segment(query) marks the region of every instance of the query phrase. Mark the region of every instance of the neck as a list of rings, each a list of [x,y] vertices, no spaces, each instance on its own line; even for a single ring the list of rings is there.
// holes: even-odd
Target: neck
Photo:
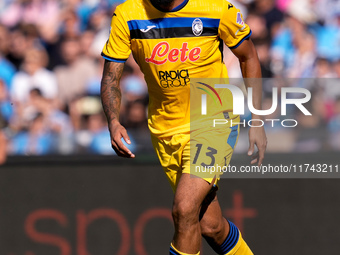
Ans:
[[[156,0],[150,0],[151,2],[156,8],[161,9],[166,11],[170,11],[172,10],[183,2],[185,0],[178,0],[168,1],[164,1],[166,3],[160,3],[163,1]]]

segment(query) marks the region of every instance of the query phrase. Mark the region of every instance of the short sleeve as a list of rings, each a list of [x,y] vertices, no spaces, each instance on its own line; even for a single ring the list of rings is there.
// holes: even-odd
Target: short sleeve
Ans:
[[[250,37],[251,31],[248,25],[244,22],[243,17],[239,9],[238,9],[232,4],[227,1],[224,1],[223,15],[220,21],[219,30],[219,35],[220,37],[230,49],[234,49],[238,47],[242,42]]]
[[[111,24],[110,35],[108,40],[104,46],[103,50],[101,55],[106,59],[110,61],[119,62],[124,63],[128,58],[131,52],[130,32],[126,21],[124,19],[124,15],[120,10],[119,5],[113,14]]]

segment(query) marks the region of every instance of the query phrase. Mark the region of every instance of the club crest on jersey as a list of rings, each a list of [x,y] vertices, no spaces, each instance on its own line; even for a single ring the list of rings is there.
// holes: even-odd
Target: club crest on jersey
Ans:
[[[203,22],[198,18],[197,18],[193,21],[192,26],[192,30],[194,35],[196,36],[200,36],[202,34],[203,30]]]

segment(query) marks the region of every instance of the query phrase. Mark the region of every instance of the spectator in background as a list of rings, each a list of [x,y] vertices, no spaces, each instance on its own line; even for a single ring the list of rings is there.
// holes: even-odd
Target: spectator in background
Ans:
[[[335,102],[333,110],[334,114],[330,120],[327,127],[330,134],[329,137],[329,145],[330,145],[332,149],[339,150],[340,150],[340,97],[338,97]]]
[[[63,43],[68,40],[72,40],[74,38],[78,38],[81,34],[80,26],[80,22],[75,10],[73,9],[68,4],[64,6],[62,12],[61,10],[60,20],[57,33],[50,34],[49,36],[45,36],[45,43],[46,47],[50,60],[48,67],[50,70],[54,70],[57,66],[64,65],[68,65],[63,55]]]
[[[258,14],[255,12],[250,12],[247,17],[246,19],[247,25],[248,23],[252,30],[252,40],[256,42],[256,41],[263,40],[270,40],[270,37],[269,32],[266,26],[266,22],[264,17],[262,15]]]
[[[39,89],[44,97],[45,97],[55,104],[56,102],[58,88],[57,87],[57,82],[55,74],[45,68],[48,60],[47,54],[43,48],[31,48],[26,52],[24,62],[22,66],[22,71],[18,72],[14,77],[10,94],[11,95],[11,99],[15,108],[15,114],[13,119],[10,124],[12,128],[18,131],[27,126],[27,122],[32,119],[32,113],[29,111],[30,107],[30,92],[34,89]]]
[[[319,58],[316,63],[315,69],[314,71],[315,77],[322,78],[324,79],[318,79],[319,85],[318,83],[319,87],[323,89],[323,99],[326,105],[330,106],[331,108],[336,100],[340,97],[340,93],[339,78],[338,74],[340,66],[337,62],[332,62],[328,59],[324,58]],[[329,113],[325,116],[329,117]],[[317,96],[320,97],[320,95]]]
[[[85,30],[80,37],[79,46],[80,44],[80,54],[81,56],[85,56],[88,58],[92,58],[99,59],[100,57],[93,54],[92,49],[92,47],[94,39],[96,33],[92,30]]]
[[[83,32],[88,26],[89,20],[93,12],[93,11],[99,3],[99,1],[97,0],[89,0],[91,1],[83,0],[61,0],[62,4],[64,10],[71,10],[76,14],[78,22],[78,27],[80,32]]]
[[[294,113],[295,118],[299,124],[295,129],[296,135],[295,146],[294,151],[300,153],[310,153],[317,152],[321,151],[324,147],[327,140],[327,132],[324,119],[324,105],[322,99],[323,92],[321,87],[316,87],[311,90],[311,95],[322,95],[319,97],[313,97],[308,103],[303,104],[313,115],[309,116],[304,115],[301,111],[296,109]]]
[[[332,21],[330,24],[322,26],[317,26],[315,29],[316,36],[318,39],[317,49],[320,57],[325,58],[331,61],[335,61],[340,58],[340,46],[339,48],[340,42],[340,6],[339,9],[334,15],[328,14],[332,17]]]
[[[336,78],[336,75],[335,70],[332,69],[332,64],[328,59],[324,58],[319,58],[316,60],[315,67],[315,68],[313,72],[315,76],[315,77],[322,78]]]
[[[292,57],[292,61],[287,69],[287,73],[288,77],[293,78],[308,78],[313,77],[313,70],[315,62],[317,58],[315,43],[315,37],[310,33],[305,31],[300,35],[295,37],[294,40],[295,52]]]
[[[62,42],[61,49],[61,54],[64,61],[66,65],[57,66],[54,70],[57,78],[59,91],[59,99],[62,109],[75,99],[86,94],[86,90],[87,82],[93,78],[96,74],[96,65],[94,60],[86,56],[82,56],[80,50],[80,43],[78,37],[71,37],[66,39]]]
[[[268,36],[271,38],[275,36],[280,26],[280,24],[283,20],[284,16],[282,12],[277,8],[275,4],[276,0],[255,0],[255,9],[259,15],[260,15],[264,18],[266,27],[268,32]]]
[[[110,9],[106,8],[100,7],[95,10],[95,11],[91,17],[90,21],[89,26],[88,28],[95,32],[95,35],[91,49],[93,55],[98,56],[98,52],[101,52],[102,48],[102,45],[105,44],[110,28],[111,17],[113,13],[113,9],[112,11],[107,11]]]
[[[125,127],[129,130],[135,130],[139,129],[142,131],[146,131],[147,129],[147,122],[144,120],[147,118],[146,109],[147,101],[142,99],[137,99],[137,100],[129,102],[126,107],[126,114],[125,112],[126,118],[124,122],[123,122]]]
[[[73,129],[68,115],[58,109],[56,109],[54,104],[51,101],[44,97],[39,89],[33,89],[30,93],[30,105],[26,109],[32,113],[36,115],[40,113],[44,116],[46,128],[52,133],[56,140],[56,142],[53,149],[59,153],[64,154],[69,154],[73,149],[73,138],[72,140]]]
[[[98,154],[109,155],[113,155],[115,151],[113,151],[110,143],[109,142],[108,144],[106,139],[110,139],[110,137],[107,131],[107,129],[105,119],[102,113],[92,115],[88,116],[87,125],[87,130],[89,131],[91,139],[89,146],[89,150],[93,153]]]
[[[22,68],[23,69],[14,76],[11,92],[11,97],[18,107],[23,107],[29,98],[29,94],[32,89],[37,88],[42,92],[43,96],[49,99],[54,100],[56,99],[58,91],[57,81],[55,75],[50,71],[45,68],[48,62],[48,57],[46,51],[42,48],[31,48],[26,51]]]
[[[147,87],[145,83],[144,80],[142,80],[140,76],[136,75],[134,70],[133,67],[128,64],[125,64],[121,80],[121,84],[123,92],[125,96],[125,100],[128,102],[132,102],[137,100],[139,99],[143,99],[148,96]]]
[[[81,32],[80,26],[81,26],[79,18],[77,14],[74,9],[65,9],[62,14],[62,18],[63,22],[61,23],[60,30],[64,38],[71,38],[80,36]]]
[[[291,12],[291,16],[287,16],[285,24],[280,30],[274,38],[271,50],[272,54],[273,72],[278,75],[282,75],[291,78],[301,78],[312,77],[312,69],[317,56],[316,54],[315,39],[313,35],[307,29],[307,25],[309,21],[309,17],[306,13],[305,16],[298,14],[295,10]]]
[[[102,72],[105,60],[102,58],[97,58],[96,61],[96,74],[93,78],[88,81],[86,87],[87,93],[88,95],[100,97],[100,90],[101,84],[100,86],[101,80]]]
[[[271,69],[270,47],[270,44],[268,40],[264,39],[262,40],[257,40],[254,42],[257,50],[261,66],[262,77],[265,78],[271,78],[273,77],[273,73]]]
[[[10,43],[10,36],[9,32],[7,28],[0,24],[0,78],[4,81],[8,88],[10,88],[12,81],[16,71],[14,67],[5,57],[9,53]]]
[[[106,142],[110,137],[107,131],[107,127],[105,117],[101,111],[97,113],[87,115],[83,115],[84,127],[76,133],[76,137],[77,143],[81,151],[89,152],[94,154],[109,155],[116,155],[112,149],[111,144]],[[122,140],[127,147],[131,150],[135,150],[136,146],[136,143],[133,143],[130,145],[127,144]],[[134,141],[134,137],[130,137],[133,141]]]
[[[57,0],[13,0],[6,8],[6,9],[1,16],[0,21],[4,24],[9,27],[14,27],[20,23],[33,24],[42,27],[44,26],[49,27],[53,26],[57,23],[58,17],[59,4]]]
[[[134,144],[136,147],[133,149],[142,149],[144,153],[151,152],[155,152],[150,141],[150,137],[145,135],[149,132],[148,130],[147,123],[146,118],[147,120],[147,110],[146,112],[148,102],[146,97],[142,98],[144,99],[140,98],[133,101],[129,101],[125,107],[125,111],[124,115],[125,117],[123,123],[127,130],[129,137],[134,139],[135,143]]]
[[[7,27],[0,23],[0,52],[2,55],[3,56],[7,55],[8,51],[9,53],[10,41],[10,37],[9,39],[10,33]]]
[[[10,142],[9,149],[11,154],[22,155],[44,155],[49,153],[52,151],[54,139],[49,129],[48,131],[45,121],[47,121],[42,113],[38,113],[30,122],[29,127],[27,131],[22,131],[17,134],[12,138]]]
[[[25,56],[26,52],[30,49],[35,48],[43,48],[42,43],[38,29],[35,25],[23,23],[16,26],[11,34],[10,39],[11,44],[10,45],[8,54],[6,56],[7,59],[13,63],[18,71],[22,68],[22,66]]]
[[[5,82],[0,78],[0,114],[5,121],[8,122],[10,121],[13,115],[13,107],[11,102],[10,101],[8,90],[6,84],[5,86]]]
[[[336,22],[336,18],[335,17],[340,10],[340,1],[336,0],[314,0],[312,1],[313,5],[312,8],[317,15],[321,23],[327,26],[332,25]]]
[[[5,57],[13,64],[16,69],[16,71],[19,71],[23,63],[26,52],[29,48],[27,39],[24,33],[21,28],[17,27],[11,33],[9,38],[10,42],[10,46],[8,51]]]

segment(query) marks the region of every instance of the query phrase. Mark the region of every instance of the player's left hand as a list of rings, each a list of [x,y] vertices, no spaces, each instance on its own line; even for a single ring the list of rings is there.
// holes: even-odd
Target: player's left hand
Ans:
[[[251,164],[259,163],[258,164],[259,167],[262,163],[267,145],[267,139],[263,125],[262,127],[250,127],[249,132],[249,143],[248,156],[252,156],[251,159]],[[255,144],[258,149],[258,150],[254,155],[255,148]]]

